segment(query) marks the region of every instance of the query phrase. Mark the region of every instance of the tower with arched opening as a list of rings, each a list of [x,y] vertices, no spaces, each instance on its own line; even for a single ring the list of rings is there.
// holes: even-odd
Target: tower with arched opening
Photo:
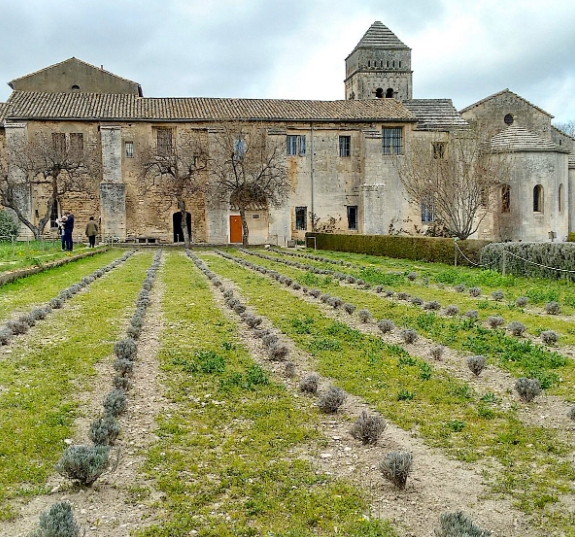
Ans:
[[[412,99],[411,49],[407,46],[390,30],[383,23],[376,21],[371,26],[351,53],[346,59],[346,76],[345,83],[346,99],[358,99],[393,98],[404,101]]]

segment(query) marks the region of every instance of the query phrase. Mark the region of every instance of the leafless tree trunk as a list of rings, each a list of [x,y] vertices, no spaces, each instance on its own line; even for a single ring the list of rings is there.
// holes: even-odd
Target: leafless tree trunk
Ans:
[[[278,208],[287,200],[290,187],[286,169],[284,139],[269,136],[264,126],[245,122],[233,122],[224,124],[220,133],[215,134],[214,150],[210,163],[210,181],[212,195],[236,208],[239,212],[242,220],[243,244],[248,246],[250,231],[246,211],[251,210],[267,210],[271,207]]]

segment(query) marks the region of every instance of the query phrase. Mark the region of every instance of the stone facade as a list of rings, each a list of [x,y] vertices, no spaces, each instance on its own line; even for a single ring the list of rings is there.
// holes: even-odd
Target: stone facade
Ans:
[[[145,99],[139,85],[74,58],[11,82],[14,91],[7,103],[0,103],[0,159],[6,160],[17,144],[41,134],[62,133],[68,142],[71,136],[83,136],[85,150],[95,154],[102,168],[90,191],[68,193],[59,200],[57,211],[73,210],[80,233],[91,215],[99,219],[102,238],[170,243],[182,241],[182,206],[189,223],[193,243],[228,243],[236,240],[238,213],[229,201],[204,193],[168,195],[160,183],[143,174],[142,156],[158,147],[161,136],[168,136],[170,147],[181,148],[198,136],[209,157],[217,155],[218,135],[225,123],[240,121],[265,128],[270,142],[279,142],[291,189],[287,201],[278,209],[253,208],[247,212],[251,243],[286,244],[288,240],[303,239],[307,230],[357,234],[420,233],[425,228],[419,206],[409,204],[398,173],[410,144],[449,143],[450,132],[477,122],[496,159],[504,154],[514,162],[507,193],[498,188],[492,193],[476,238],[545,241],[553,230],[561,240],[575,227],[575,162],[572,139],[551,126],[552,116],[506,89],[457,113],[449,99],[412,99],[411,50],[382,24],[376,21],[346,59],[345,101],[289,101],[258,99]],[[37,186],[22,194],[22,206],[34,223],[40,219],[47,193]],[[201,181],[210,182],[210,168],[200,172]]]

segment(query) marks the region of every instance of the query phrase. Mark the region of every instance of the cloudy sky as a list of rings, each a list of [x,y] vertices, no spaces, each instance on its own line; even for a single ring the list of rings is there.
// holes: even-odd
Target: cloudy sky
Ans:
[[[411,48],[414,74],[414,98],[451,98],[459,109],[507,87],[555,116],[557,121],[575,120],[575,0],[403,0],[397,3],[378,0],[54,0],[0,0],[0,103],[9,97],[8,81],[73,56],[140,83],[146,96],[185,96],[314,99],[344,99],[344,60],[374,21],[380,20]]]

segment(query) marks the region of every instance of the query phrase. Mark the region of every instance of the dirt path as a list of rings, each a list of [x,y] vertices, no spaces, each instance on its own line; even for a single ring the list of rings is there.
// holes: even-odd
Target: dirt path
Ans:
[[[363,489],[370,503],[372,516],[390,520],[402,530],[401,537],[431,537],[441,512],[462,510],[482,527],[492,530],[494,537],[534,537],[539,534],[530,528],[523,514],[512,507],[509,502],[501,499],[489,499],[489,489],[483,485],[479,468],[448,459],[439,450],[431,449],[413,434],[388,423],[378,446],[364,447],[349,434],[350,426],[362,410],[369,410],[368,405],[360,398],[349,396],[341,412],[335,415],[326,415],[321,422],[321,429],[327,444],[317,443],[313,451],[294,455],[309,459],[321,470],[331,475],[348,480]],[[272,329],[291,350],[290,359],[296,365],[296,377],[286,377],[285,364],[268,361],[263,345],[243,323],[239,324],[240,335],[244,344],[250,349],[253,357],[261,366],[270,371],[285,384],[295,398],[309,398],[310,407],[315,404],[315,398],[302,395],[299,391],[299,380],[314,370],[312,357],[296,348],[293,342],[274,329],[270,321],[264,318],[263,327]],[[385,452],[406,448],[414,454],[414,470],[405,491],[400,491],[382,478],[378,466]],[[214,298],[226,315],[238,319],[224,304],[220,293],[214,289]],[[242,297],[232,280],[224,280],[227,288],[233,288],[236,296]],[[330,380],[323,377],[320,389],[329,386]]]
[[[161,310],[161,299],[164,293],[164,286],[158,277],[150,294],[151,303],[147,310],[145,322],[138,345],[138,355],[132,379],[133,387],[128,393],[128,410],[120,419],[122,431],[115,448],[120,450],[121,458],[117,471],[104,476],[87,490],[72,486],[56,473],[49,479],[48,486],[53,491],[48,495],[38,496],[28,503],[21,505],[19,517],[13,521],[0,524],[0,534],[4,537],[20,537],[26,535],[36,527],[40,513],[58,502],[69,501],[72,505],[78,523],[87,530],[87,534],[99,537],[128,537],[131,530],[154,522],[147,501],[157,497],[152,488],[152,484],[143,480],[138,471],[143,462],[143,453],[155,439],[155,416],[168,406],[158,384],[158,366],[157,355],[160,345],[159,339],[163,326]],[[81,401],[75,436],[68,442],[72,444],[90,444],[88,436],[89,425],[102,410],[102,401],[112,387],[112,379],[115,373],[112,367],[113,355],[97,365],[97,376],[91,380],[91,389]],[[147,490],[151,494],[144,503],[141,493],[148,497]]]

